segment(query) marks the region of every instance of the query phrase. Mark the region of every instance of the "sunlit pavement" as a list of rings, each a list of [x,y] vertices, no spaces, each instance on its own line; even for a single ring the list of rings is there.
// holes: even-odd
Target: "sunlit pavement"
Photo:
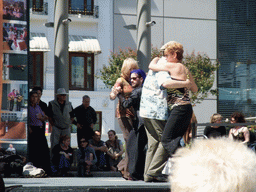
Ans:
[[[146,191],[169,191],[170,183],[147,183],[143,181],[128,181],[120,177],[94,177],[90,178],[72,177],[54,177],[50,178],[4,178],[5,186],[7,187],[15,185],[21,185],[23,186],[12,190],[13,191],[28,191],[32,192],[51,191],[108,191],[130,191],[134,192],[139,191],[141,192]]]

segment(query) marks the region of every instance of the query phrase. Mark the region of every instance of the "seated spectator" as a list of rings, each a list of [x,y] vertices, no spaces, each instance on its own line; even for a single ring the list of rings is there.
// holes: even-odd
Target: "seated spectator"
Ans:
[[[190,122],[190,123],[186,132],[183,137],[182,137],[180,141],[180,145],[181,147],[185,147],[186,145],[190,145],[192,138],[192,132],[194,131],[195,134],[197,130],[197,119],[194,112],[193,111],[192,116]]]
[[[9,146],[6,150],[6,152],[12,155],[16,155],[16,150],[11,143],[10,145],[9,143]]]
[[[81,138],[79,142],[80,142],[80,147],[78,150],[77,158],[78,164],[78,176],[81,177],[91,177],[92,175],[90,171],[91,170],[91,166],[95,165],[96,161],[97,163],[97,158],[94,149],[89,146],[89,142],[84,138]]]
[[[171,177],[170,175],[171,191],[174,192],[180,192],[184,191],[189,192],[237,192],[249,192],[256,191],[255,187],[256,185],[256,157],[255,153],[245,146],[226,138],[216,138],[218,139],[195,140],[190,148],[180,148],[172,159],[173,163]]]
[[[70,146],[70,137],[66,135],[64,136],[62,136],[61,135],[59,144],[55,145],[53,149],[52,150],[53,157],[52,158],[52,170],[53,176],[68,176],[67,172],[70,170],[71,165],[73,161],[73,151],[71,147]]]
[[[205,135],[209,138],[213,138],[226,136],[226,130],[225,126],[206,126],[204,130],[204,135]],[[220,124],[222,120],[223,117],[220,114],[216,113],[211,116],[210,124],[211,123],[216,123]]]
[[[94,167],[91,168],[98,170],[101,170],[105,169],[106,163],[105,154],[107,151],[108,150],[104,141],[101,140],[101,133],[99,131],[95,131],[93,136],[92,139],[89,140],[89,146],[94,149],[97,159],[97,161]]]
[[[109,140],[106,141],[106,145],[108,149],[106,157],[107,159],[107,161],[111,171],[117,171],[117,166],[118,164],[121,160],[122,159],[122,155],[124,152],[123,143],[122,145],[121,139],[120,141],[116,135],[116,132],[113,130],[109,130],[108,133]]]
[[[250,133],[247,127],[246,126],[236,125],[235,127],[230,129],[229,134],[229,138],[235,140],[239,141],[245,144],[248,144],[250,140]],[[243,114],[239,112],[235,112],[231,115],[231,119],[230,122],[233,123],[244,123],[246,122]]]

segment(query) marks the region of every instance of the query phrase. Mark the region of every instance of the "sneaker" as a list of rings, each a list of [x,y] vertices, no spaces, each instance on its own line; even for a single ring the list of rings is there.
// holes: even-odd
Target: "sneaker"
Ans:
[[[45,172],[42,168],[38,168],[32,165],[32,163],[27,163],[23,168],[23,176],[28,177],[43,177],[45,176]]]

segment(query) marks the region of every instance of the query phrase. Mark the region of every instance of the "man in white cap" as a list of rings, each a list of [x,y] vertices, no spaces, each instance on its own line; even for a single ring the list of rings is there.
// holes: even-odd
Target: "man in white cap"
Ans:
[[[56,94],[58,99],[50,101],[48,107],[48,113],[49,121],[52,126],[51,139],[50,137],[51,143],[51,149],[56,145],[59,143],[60,136],[62,136],[66,135],[70,137],[71,134],[70,129],[71,121],[72,123],[74,119],[74,115],[73,108],[71,102],[65,100],[68,93],[67,94],[64,88],[59,88]]]

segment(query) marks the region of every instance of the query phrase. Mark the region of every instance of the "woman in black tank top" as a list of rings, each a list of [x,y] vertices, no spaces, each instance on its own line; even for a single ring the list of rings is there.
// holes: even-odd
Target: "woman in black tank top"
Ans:
[[[169,117],[167,121],[166,125],[164,129],[161,141],[164,148],[166,149],[170,156],[172,156],[180,145],[180,140],[185,133],[190,123],[192,115],[192,107],[191,102],[189,96],[189,89],[186,87],[182,88],[171,86],[167,82],[162,84],[161,88],[168,88],[167,91],[168,96],[167,100],[169,113]],[[170,74],[173,80],[185,81],[188,80],[191,82],[190,90],[197,93],[197,87],[190,72],[181,62],[183,58],[183,47],[179,42],[172,41],[167,44],[164,52],[167,62],[165,63],[153,64],[148,67],[154,71],[168,71]]]

